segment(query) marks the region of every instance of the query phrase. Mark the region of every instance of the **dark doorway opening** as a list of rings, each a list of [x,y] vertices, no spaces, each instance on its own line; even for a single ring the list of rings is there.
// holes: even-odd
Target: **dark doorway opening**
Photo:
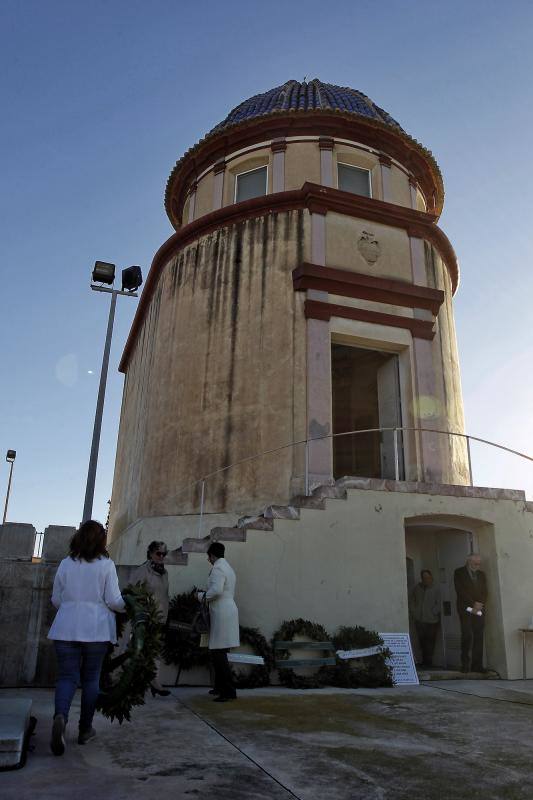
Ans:
[[[332,343],[332,392],[333,430],[334,434],[358,430],[401,427],[401,416],[398,357],[394,354]],[[396,475],[396,453],[394,443],[394,432],[386,431],[333,437],[333,462],[335,479],[346,475],[394,479]],[[398,476],[403,480],[403,459],[401,431],[397,434],[398,448]]]

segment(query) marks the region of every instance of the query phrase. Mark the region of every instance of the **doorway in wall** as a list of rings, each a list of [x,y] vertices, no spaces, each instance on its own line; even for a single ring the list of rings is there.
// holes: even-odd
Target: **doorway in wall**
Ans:
[[[454,585],[454,570],[463,566],[469,553],[476,549],[472,532],[435,525],[406,525],[406,558],[411,562],[416,583],[420,581],[420,573],[423,569],[431,571],[435,587],[439,589],[441,600],[441,623],[438,630],[433,660],[435,666],[450,669],[459,669],[461,664],[461,640],[460,623],[456,608],[456,597]],[[415,628],[411,620],[411,639],[416,658],[421,656]],[[409,573],[405,577],[409,584]]]
[[[332,348],[332,404],[333,434],[359,430],[402,427],[398,356],[394,354],[333,343]],[[395,479],[396,463],[393,431],[386,431],[333,437],[333,466],[335,479],[347,475],[366,477]],[[398,435],[398,455],[399,477],[403,479],[403,453],[401,431]]]

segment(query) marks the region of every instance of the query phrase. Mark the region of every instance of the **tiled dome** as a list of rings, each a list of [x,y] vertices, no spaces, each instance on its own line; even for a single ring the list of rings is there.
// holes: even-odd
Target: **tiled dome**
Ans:
[[[229,127],[251,119],[279,112],[326,110],[340,111],[380,121],[401,131],[401,126],[385,111],[375,104],[365,95],[355,89],[324,83],[317,78],[307,82],[299,82],[291,79],[281,86],[251,97],[233,109],[221,123],[211,130],[210,134],[217,133]]]

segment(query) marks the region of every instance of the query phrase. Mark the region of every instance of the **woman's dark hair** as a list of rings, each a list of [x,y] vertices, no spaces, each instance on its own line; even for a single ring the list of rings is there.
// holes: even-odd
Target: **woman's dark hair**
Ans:
[[[225,547],[222,543],[218,542],[212,542],[209,547],[207,551],[207,555],[211,555],[218,559],[219,558],[223,558],[225,553]]]
[[[164,549],[166,552],[168,549],[166,543],[162,541],[153,541],[148,545],[147,552],[147,560],[150,560],[152,553],[157,550]]]
[[[71,539],[70,546],[70,557],[73,559],[82,559],[89,562],[101,556],[109,559],[109,554],[106,548],[106,530],[100,522],[93,520],[88,520],[80,525],[78,530]]]

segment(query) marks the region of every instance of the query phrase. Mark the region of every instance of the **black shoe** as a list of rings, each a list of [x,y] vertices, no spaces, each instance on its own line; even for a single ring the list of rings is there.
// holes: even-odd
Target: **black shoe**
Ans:
[[[90,729],[82,731],[80,728],[78,739],[78,745],[84,745],[88,742],[96,737],[96,733],[95,729],[91,727]]]
[[[226,696],[228,695],[220,695],[214,698],[214,702],[225,702],[234,700],[238,699],[236,695]]]
[[[151,685],[150,690],[153,698],[157,695],[162,696],[168,696],[171,694],[170,690],[160,689],[158,689]]]
[[[482,674],[486,674],[488,671],[487,669],[481,666],[479,667],[472,666],[472,670],[470,670],[474,673]]]
[[[460,670],[462,674],[463,673],[466,674],[470,671],[468,666],[464,665],[463,665]]]
[[[214,696],[220,695],[220,694],[219,690],[215,689],[210,689],[208,693],[210,695],[216,695]]]
[[[64,754],[65,750],[65,730],[66,724],[64,716],[61,714],[54,715],[52,730],[52,735],[50,744],[52,752],[56,756],[60,756]]]

